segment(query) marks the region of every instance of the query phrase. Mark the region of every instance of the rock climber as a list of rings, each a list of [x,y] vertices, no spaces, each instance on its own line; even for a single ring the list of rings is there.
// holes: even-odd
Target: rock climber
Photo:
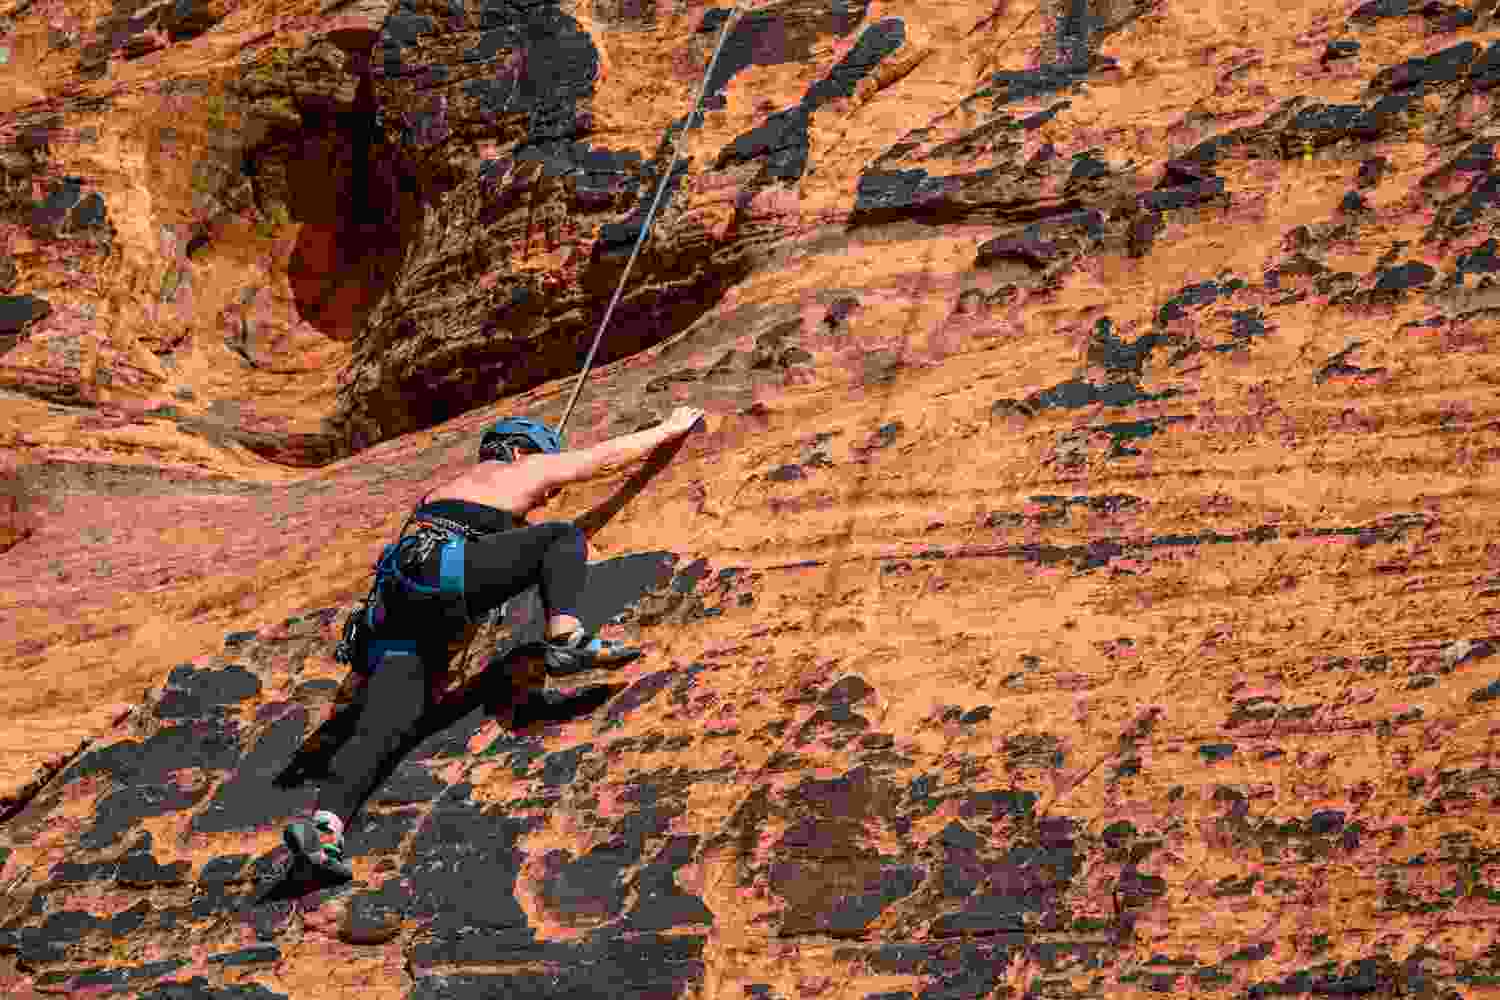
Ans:
[[[365,700],[355,733],[333,758],[314,813],[287,826],[283,838],[295,857],[335,883],[353,878],[344,849],[344,830],[428,708],[432,680],[472,638],[483,615],[537,585],[547,615],[544,645],[547,674],[558,676],[636,659],[641,651],[588,633],[577,614],[587,572],[586,531],[573,522],[557,520],[528,526],[524,515],[556,496],[561,486],[643,457],[665,443],[686,435],[703,417],[702,410],[680,406],[660,425],[577,450],[564,450],[559,435],[545,425],[526,419],[504,419],[489,427],[481,439],[477,465],[430,492],[411,515],[417,530],[386,549],[372,596],[374,610],[367,654],[355,668],[369,674]]]

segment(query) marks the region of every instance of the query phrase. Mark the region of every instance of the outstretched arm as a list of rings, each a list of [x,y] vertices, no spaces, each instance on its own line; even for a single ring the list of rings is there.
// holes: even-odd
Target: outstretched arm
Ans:
[[[584,449],[537,457],[533,461],[545,480],[544,487],[551,488],[591,478],[600,472],[643,457],[669,441],[683,437],[702,419],[703,411],[681,406],[657,427],[617,437]]]

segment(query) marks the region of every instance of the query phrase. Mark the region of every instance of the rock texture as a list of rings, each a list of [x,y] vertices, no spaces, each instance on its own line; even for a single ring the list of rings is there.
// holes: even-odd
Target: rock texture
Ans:
[[[1153,995],[1481,997],[1500,985],[1494,707],[1500,696],[1496,514],[1500,31],[1491,5],[1107,0],[979,5],[846,0],[757,4],[732,26],[700,115],[689,106],[729,9],[687,4],[482,0],[21,2],[0,11],[0,437],[7,472],[0,647],[6,701],[0,731],[0,982],[8,996],[798,998],[877,1000]],[[361,695],[329,657],[337,625],[416,497],[472,460],[479,428],[502,411],[556,420],[675,148],[684,154],[568,433],[580,444],[646,425],[679,402],[708,408],[712,422],[596,537],[589,620],[647,649],[628,669],[502,711],[490,660],[536,625],[523,612],[488,623],[412,749],[351,832],[355,883],[300,896],[282,880],[281,822],[306,804]],[[625,475],[568,489],[555,510],[571,518],[606,500]]]

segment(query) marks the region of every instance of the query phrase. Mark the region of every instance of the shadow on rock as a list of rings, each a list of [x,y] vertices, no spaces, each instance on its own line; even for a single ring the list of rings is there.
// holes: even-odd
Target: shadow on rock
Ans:
[[[278,134],[253,152],[251,162],[257,197],[274,218],[277,214],[300,224],[297,242],[288,264],[288,277],[298,317],[331,338],[349,342],[360,332],[369,313],[397,281],[408,247],[419,231],[422,209],[402,162],[378,145],[374,97],[368,75],[361,80],[352,112],[303,110],[303,128]]]
[[[437,734],[481,709],[517,736],[533,735],[544,726],[566,723],[591,714],[628,685],[620,683],[597,683],[564,690],[543,690],[522,680],[540,658],[540,644],[524,643],[499,651],[476,679],[428,710],[421,719],[415,732],[404,742],[386,770],[391,773],[408,753]],[[273,783],[284,789],[331,776],[330,765],[335,755],[355,732],[366,701],[360,697],[340,707],[308,738]],[[381,776],[382,785],[389,773]]]

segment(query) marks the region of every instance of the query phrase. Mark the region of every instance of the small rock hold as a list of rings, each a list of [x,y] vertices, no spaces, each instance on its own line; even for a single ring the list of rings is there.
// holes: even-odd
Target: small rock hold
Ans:
[[[877,429],[875,439],[870,442],[870,448],[884,448],[891,445],[904,428],[904,424],[898,420],[881,426]]]
[[[1235,744],[1213,744],[1200,746],[1197,751],[1210,764],[1219,762],[1228,758],[1234,754],[1237,748]]]
[[[859,675],[850,674],[841,678],[826,690],[821,699],[824,704],[854,704],[874,693],[875,689]]]
[[[985,298],[984,293],[977,289],[968,289],[961,293],[958,298],[954,309],[955,315],[970,315],[976,313],[983,305]]]
[[[788,464],[780,467],[767,474],[767,480],[782,482],[804,479],[806,475],[802,467],[797,464]]]
[[[1142,257],[1149,251],[1156,236],[1164,226],[1164,220],[1161,212],[1149,212],[1138,216],[1131,221],[1127,232],[1128,252],[1131,257]]]
[[[1336,810],[1325,810],[1314,813],[1309,819],[1307,828],[1310,833],[1321,836],[1341,830],[1344,826],[1347,818],[1344,812]]]
[[[1354,40],[1338,39],[1329,41],[1321,58],[1324,63],[1339,59],[1351,57],[1358,53],[1360,49],[1360,43]]]
[[[1481,703],[1493,700],[1500,696],[1500,681],[1496,681],[1485,687],[1475,691],[1470,695],[1469,700],[1474,703]]]
[[[1361,162],[1356,179],[1356,186],[1364,190],[1377,185],[1383,177],[1389,165],[1388,161],[1383,157],[1372,157]]]
[[[987,267],[1001,260],[1017,259],[1022,261],[1035,270],[1044,270],[1052,263],[1066,256],[1066,250],[1061,244],[1027,235],[993,239],[980,246],[977,253],[976,266]]]
[[[1096,179],[1110,175],[1110,170],[1108,163],[1098,158],[1091,152],[1085,152],[1074,155],[1074,165],[1069,177],[1069,183]]]
[[[1340,211],[1346,214],[1359,214],[1368,211],[1369,205],[1357,191],[1348,191],[1340,202]]]
[[[859,308],[860,304],[858,298],[848,297],[843,297],[831,304],[825,317],[825,323],[831,327],[835,327],[845,322],[853,312]]]
[[[1462,638],[1450,644],[1443,651],[1440,659],[1445,670],[1450,670],[1461,664],[1470,660],[1483,658],[1492,654],[1493,648],[1489,643],[1484,641],[1476,642]]]

